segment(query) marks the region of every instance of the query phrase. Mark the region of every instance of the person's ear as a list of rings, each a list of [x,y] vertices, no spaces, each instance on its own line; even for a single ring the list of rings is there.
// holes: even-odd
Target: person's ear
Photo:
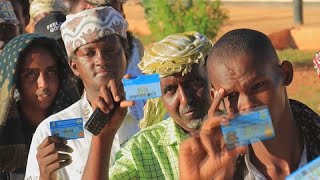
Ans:
[[[71,69],[75,76],[79,77],[80,79],[80,74],[77,68],[77,64],[74,59],[70,59],[72,60],[69,60],[69,65]]]
[[[283,78],[283,85],[287,86],[290,85],[293,79],[293,67],[291,63],[288,61],[286,60],[282,62],[280,66],[282,72]]]

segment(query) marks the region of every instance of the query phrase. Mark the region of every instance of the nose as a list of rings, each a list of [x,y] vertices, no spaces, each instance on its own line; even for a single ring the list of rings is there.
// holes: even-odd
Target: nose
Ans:
[[[247,111],[253,108],[257,107],[257,103],[254,101],[254,97],[246,95],[247,94],[241,94],[239,95],[238,108],[240,112],[245,111]]]
[[[179,94],[180,105],[185,106],[189,105],[189,104],[191,100],[190,93],[189,93],[187,88],[182,86],[179,86],[178,90]]]
[[[98,51],[96,56],[95,58],[95,62],[97,66],[105,66],[107,63],[108,57],[105,55],[104,55],[102,51]]]
[[[46,77],[44,73],[40,73],[38,78],[37,81],[38,87],[44,89],[48,87],[47,77]]]

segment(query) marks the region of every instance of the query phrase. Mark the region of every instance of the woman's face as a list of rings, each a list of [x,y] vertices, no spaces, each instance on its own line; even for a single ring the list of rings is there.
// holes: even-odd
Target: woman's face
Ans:
[[[58,68],[57,64],[54,58],[49,51],[42,48],[37,47],[28,52],[24,58],[21,62],[21,66],[19,74],[19,90],[21,102],[22,106],[27,106],[36,110],[47,110],[53,102],[57,93],[59,89],[59,85]]]

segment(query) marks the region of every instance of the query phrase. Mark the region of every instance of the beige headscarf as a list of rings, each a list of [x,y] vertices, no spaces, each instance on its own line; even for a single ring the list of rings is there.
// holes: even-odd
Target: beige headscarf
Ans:
[[[185,33],[181,33],[168,36],[159,42],[154,44],[151,48],[145,51],[144,56],[141,61],[138,65],[142,72],[146,74],[151,74],[158,73],[160,77],[164,77],[172,75],[176,73],[181,73],[184,75],[192,71],[192,64],[198,64],[201,66],[205,64],[205,59],[212,47],[212,43],[206,36],[201,34],[197,32],[187,32]],[[164,106],[160,98],[156,98],[154,99],[149,99],[146,104],[144,108],[144,117],[140,123],[140,127],[144,128],[157,123],[163,120],[166,113]]]

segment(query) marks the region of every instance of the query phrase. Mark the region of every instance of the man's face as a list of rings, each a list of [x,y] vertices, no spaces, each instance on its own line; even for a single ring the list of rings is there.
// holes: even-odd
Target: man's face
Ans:
[[[19,31],[19,26],[11,23],[0,23],[0,52],[1,52],[6,44],[12,39],[20,34]]]
[[[249,110],[263,105],[267,105],[270,111],[274,126],[277,128],[279,122],[283,116],[286,106],[286,92],[284,82],[284,77],[286,72],[283,71],[283,63],[281,66],[274,62],[269,61],[253,60],[251,57],[244,54],[233,58],[235,58],[234,60],[230,60],[228,64],[213,64],[215,63],[208,64],[208,74],[212,84],[215,88],[216,91],[221,88],[225,89],[225,95],[224,100],[226,107],[227,113],[236,113]]]
[[[200,125],[201,121],[207,112],[208,108],[209,99],[208,92],[208,83],[207,79],[205,75],[205,66],[193,65],[192,71],[189,73],[183,76],[179,73],[167,77],[161,78],[161,83],[162,99],[165,107],[167,111],[174,121],[185,130],[189,132],[195,131]]]
[[[71,62],[71,65],[75,74],[81,78],[84,84],[86,90],[92,90],[96,91],[100,89],[101,85],[107,85],[110,80],[113,79],[121,80],[124,74],[126,67],[126,60],[124,50],[118,36],[114,34],[103,37],[98,41],[79,47],[75,54],[77,59]]]
[[[52,103],[58,91],[59,87],[58,68],[55,60],[50,53],[46,50],[42,48],[35,48],[28,52],[22,60],[19,75],[19,85],[18,85],[22,103],[25,106],[29,106],[35,109],[47,110],[47,109]]]

